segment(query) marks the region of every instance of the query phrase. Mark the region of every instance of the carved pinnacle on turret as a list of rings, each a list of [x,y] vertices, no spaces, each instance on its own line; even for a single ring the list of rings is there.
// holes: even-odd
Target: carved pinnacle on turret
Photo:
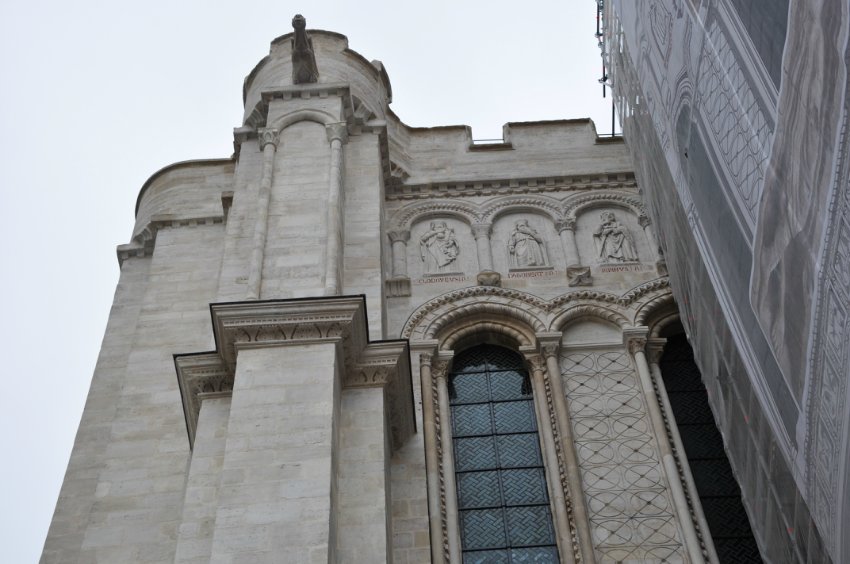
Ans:
[[[292,25],[295,31],[294,36],[291,40],[292,50],[292,76],[293,84],[316,83],[319,77],[312,41],[306,32],[306,20],[301,14],[296,14],[292,21]]]

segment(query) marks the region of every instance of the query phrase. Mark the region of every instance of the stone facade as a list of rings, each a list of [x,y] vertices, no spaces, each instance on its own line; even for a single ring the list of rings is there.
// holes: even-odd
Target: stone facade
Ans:
[[[177,163],[156,173],[141,190],[131,242],[118,248],[121,276],[101,355],[42,559],[46,562],[333,562],[460,563],[463,547],[452,441],[451,376],[454,357],[477,344],[497,344],[522,354],[528,376],[554,534],[561,562],[660,561],[703,562],[715,555],[665,399],[657,362],[665,330],[679,322],[664,259],[623,139],[599,138],[589,119],[506,124],[503,143],[476,144],[465,127],[408,128],[392,111],[390,81],[380,61],[367,62],[337,33],[313,31],[278,38],[244,83],[244,123],[234,130],[235,155],[230,159]]]

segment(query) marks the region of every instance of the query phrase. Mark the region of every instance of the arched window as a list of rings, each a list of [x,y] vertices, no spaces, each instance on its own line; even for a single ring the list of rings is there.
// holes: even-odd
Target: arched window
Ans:
[[[463,558],[464,564],[551,563],[559,562],[529,377],[520,354],[498,346],[482,345],[464,351],[456,357],[449,383],[454,458]]]
[[[758,563],[762,562],[741,498],[741,493],[724,450],[722,437],[716,427],[708,401],[707,393],[698,368],[695,363],[692,350],[684,334],[667,336],[667,343],[659,364],[664,384],[702,507],[720,563]]]

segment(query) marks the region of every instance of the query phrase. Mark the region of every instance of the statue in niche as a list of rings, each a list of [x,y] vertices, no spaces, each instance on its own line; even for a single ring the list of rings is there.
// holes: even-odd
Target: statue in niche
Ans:
[[[507,246],[511,261],[513,267],[521,268],[538,267],[546,266],[547,263],[545,249],[543,240],[535,229],[530,226],[528,220],[524,219],[516,221],[514,229],[509,237]]]
[[[445,221],[432,221],[427,232],[420,237],[420,254],[425,266],[425,272],[431,274],[450,272],[449,266],[457,259],[460,250],[453,229],[449,228]]]
[[[594,240],[596,245],[598,258],[601,264],[613,263],[636,262],[638,258],[633,240],[626,227],[619,222],[612,211],[604,211],[600,214],[601,222],[594,234]]]
[[[306,20],[301,14],[297,14],[292,21],[292,25],[295,31],[291,40],[292,62],[292,76],[293,84],[316,83],[319,77],[312,41],[306,32]]]

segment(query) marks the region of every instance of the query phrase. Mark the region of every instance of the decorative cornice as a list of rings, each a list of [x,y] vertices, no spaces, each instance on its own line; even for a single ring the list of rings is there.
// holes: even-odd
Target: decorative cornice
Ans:
[[[518,194],[592,190],[607,189],[637,189],[637,184],[633,172],[624,172],[606,175],[589,176],[555,176],[517,179],[517,178],[496,179],[483,181],[452,181],[433,183],[424,183],[398,184],[388,187],[386,196],[388,200],[408,200],[432,198],[454,198],[468,196],[482,196],[507,193]]]
[[[224,382],[216,391],[232,389],[239,351],[250,349],[321,343],[336,343],[342,348],[344,364],[340,371],[343,387],[382,387],[386,389],[394,447],[400,446],[415,430],[408,346],[405,340],[369,342],[364,296],[340,296],[338,297],[221,303],[210,305],[216,351],[199,355],[179,355],[175,357],[191,445],[194,440],[201,394],[206,386],[216,387],[217,378]]]
[[[208,216],[191,218],[171,218],[160,216],[154,216],[149,222],[133,239],[131,243],[118,245],[116,250],[119,266],[129,258],[151,256],[155,247],[156,238],[160,229],[174,227],[190,227],[220,224],[226,220],[223,216]]]

